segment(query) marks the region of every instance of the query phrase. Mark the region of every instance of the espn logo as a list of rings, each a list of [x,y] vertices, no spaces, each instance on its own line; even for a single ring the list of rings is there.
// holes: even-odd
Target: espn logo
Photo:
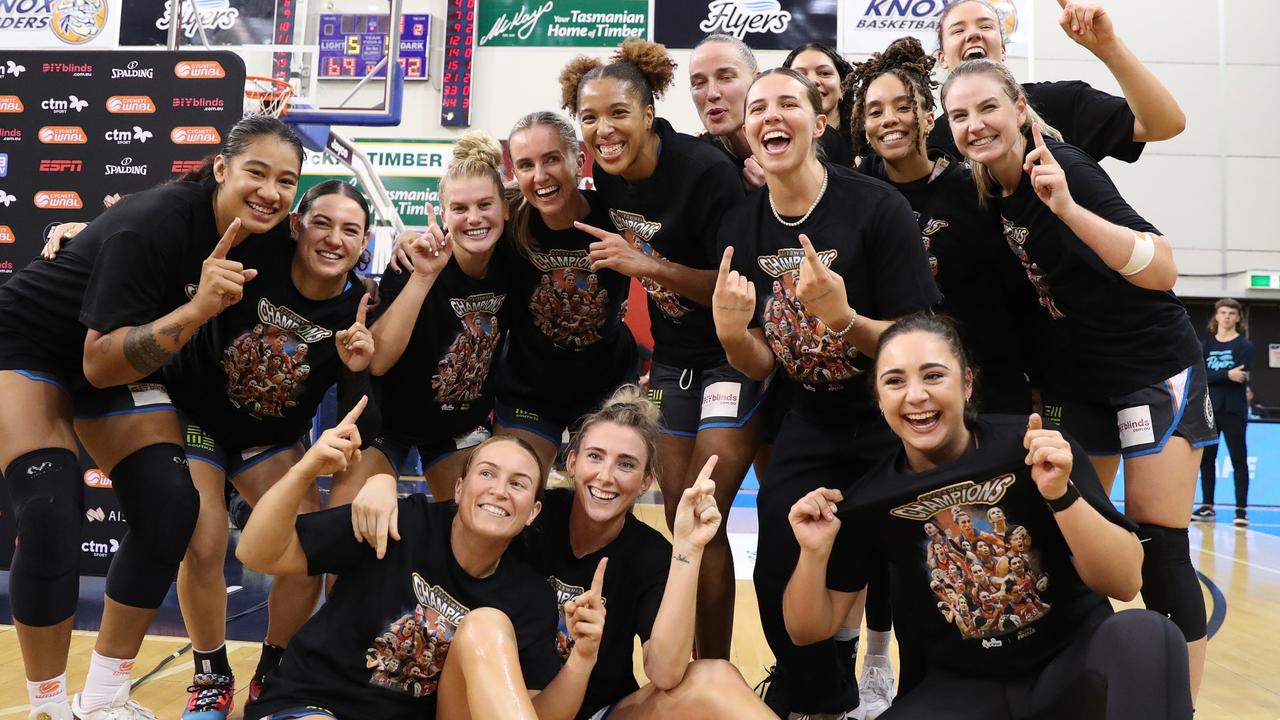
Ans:
[[[41,143],[48,144],[84,144],[88,142],[87,136],[80,126],[43,126],[38,133],[38,137]]]
[[[74,191],[43,190],[36,193],[33,200],[35,207],[42,209],[83,209],[83,203],[78,193]]]
[[[92,488],[112,489],[112,483],[108,476],[99,469],[95,467],[88,470],[84,473],[83,480],[85,486]]]
[[[83,161],[78,160],[45,159],[40,161],[39,168],[39,172],[81,172],[83,168]]]
[[[148,114],[156,112],[156,107],[150,96],[112,96],[107,99],[105,106],[108,112],[115,114]]]
[[[12,95],[0,95],[0,113],[24,113],[25,107],[22,101],[18,96]]]
[[[9,225],[0,225],[0,244],[11,244],[16,242],[16,236]]]
[[[172,142],[179,145],[190,144],[219,144],[222,139],[217,129],[211,126],[180,126],[173,129],[170,136]]]
[[[176,64],[174,68],[175,77],[186,79],[206,79],[225,78],[226,72],[218,61],[183,61]]]
[[[176,160],[172,162],[171,173],[180,175],[198,170],[203,164],[203,160]]]

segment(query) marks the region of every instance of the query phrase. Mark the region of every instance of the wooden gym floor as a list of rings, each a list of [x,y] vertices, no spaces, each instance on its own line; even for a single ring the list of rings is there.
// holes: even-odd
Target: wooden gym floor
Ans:
[[[1229,522],[1230,510],[1220,507],[1219,523],[1191,526],[1192,556],[1201,575],[1213,634],[1209,646],[1208,662],[1196,720],[1280,720],[1280,587],[1280,510],[1257,508],[1249,511],[1253,526],[1247,530],[1235,528]],[[738,579],[733,662],[752,686],[763,678],[772,658],[761,634],[751,580]],[[185,704],[192,666],[189,652],[176,657],[134,691],[134,697],[165,719],[179,717]],[[0,720],[25,718],[27,709],[20,652],[12,625],[0,625]],[[260,610],[230,624],[228,641],[229,657],[242,685],[237,692],[237,707],[232,717],[239,719],[249,677],[257,663],[259,645],[251,640],[261,636],[265,612]],[[174,602],[168,602],[153,630],[159,634],[148,637],[138,658],[135,680],[186,645]],[[754,555],[754,510],[737,507],[731,515],[729,529],[735,548],[739,578],[750,578],[749,564]],[[68,679],[77,690],[83,680],[95,635],[91,629],[77,630],[72,641]],[[261,579],[248,572],[236,579],[229,564],[229,578],[246,589],[231,597],[230,612],[254,607],[266,595]],[[84,579],[79,626],[93,628],[101,609],[91,599],[101,596],[101,580]],[[659,506],[641,505],[636,514],[663,530]],[[0,617],[8,617],[7,573],[0,573]]]

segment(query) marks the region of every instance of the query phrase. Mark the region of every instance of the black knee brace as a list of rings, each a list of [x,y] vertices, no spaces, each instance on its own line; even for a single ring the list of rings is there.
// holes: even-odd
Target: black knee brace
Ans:
[[[161,605],[170,585],[174,580],[195,528],[199,510],[199,496],[192,482],[183,448],[173,443],[159,443],[142,448],[119,462],[110,474],[117,497],[125,513],[129,528],[110,566],[106,584],[107,595],[117,602],[133,607],[155,609]]]
[[[1137,533],[1143,542],[1144,556],[1142,571],[1143,584],[1142,594],[1147,607],[1169,617],[1190,643],[1206,636],[1206,614],[1199,581],[1191,563],[1187,529],[1141,524]]]
[[[27,453],[15,459],[6,470],[5,474],[18,534],[18,542],[11,564],[10,591],[13,616],[19,622],[36,628],[55,625],[74,615],[78,599],[79,553],[84,490],[77,455],[69,450],[60,448],[47,448]]]

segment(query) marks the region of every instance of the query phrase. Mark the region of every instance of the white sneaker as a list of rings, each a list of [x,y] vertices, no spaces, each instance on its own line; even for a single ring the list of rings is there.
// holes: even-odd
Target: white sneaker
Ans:
[[[51,702],[38,706],[32,707],[28,716],[28,720],[75,720],[69,701],[60,703]]]
[[[84,710],[81,705],[81,696],[78,692],[72,700],[71,707],[75,717],[81,720],[157,720],[155,714],[130,697],[130,683],[126,683],[119,688],[109,705],[90,710]]]
[[[827,713],[811,714],[789,713],[788,720],[864,720],[865,717],[862,706],[842,713]]]
[[[865,655],[863,663],[863,668],[859,682],[860,706],[865,712],[865,720],[875,720],[891,706],[894,694],[894,674],[889,658],[882,655]]]

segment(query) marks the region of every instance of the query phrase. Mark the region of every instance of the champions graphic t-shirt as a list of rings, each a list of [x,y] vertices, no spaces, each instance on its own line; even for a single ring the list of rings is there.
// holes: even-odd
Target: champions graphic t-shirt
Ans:
[[[1206,365],[1209,394],[1215,413],[1230,413],[1242,418],[1248,418],[1248,406],[1245,384],[1232,381],[1228,374],[1231,369],[1242,366],[1245,371],[1251,370],[1254,351],[1254,346],[1247,338],[1241,335],[1228,342],[1221,342],[1211,335],[1203,344],[1203,354]]]
[[[592,178],[611,221],[604,229],[617,232],[646,254],[694,269],[711,270],[718,266],[719,258],[715,253],[717,233],[723,213],[743,198],[742,176],[723,152],[691,136],[676,132],[665,119],[655,118],[654,127],[661,139],[660,154],[656,170],[648,179],[632,184],[595,166]],[[685,368],[706,368],[724,362],[724,352],[717,338],[710,308],[677,294],[648,278],[639,278],[648,295],[655,363]]]
[[[555,649],[556,611],[554,595],[541,576],[508,552],[493,574],[485,578],[473,578],[458,565],[451,548],[452,504],[434,504],[421,494],[399,500],[399,541],[390,541],[385,558],[378,561],[371,546],[353,539],[350,505],[298,517],[297,531],[308,560],[308,574],[337,573],[338,581],[328,600],[291,640],[281,665],[271,676],[260,699],[246,709],[245,718],[258,718],[294,706],[313,705],[328,709],[338,717],[417,720],[436,717],[436,694],[454,633],[466,614],[479,607],[494,607],[508,616],[515,630],[521,669],[529,689],[544,689],[562,667]]]
[[[579,388],[598,391],[584,399],[589,403],[599,402],[599,395],[615,387],[634,374],[637,350],[631,332],[623,320],[631,278],[611,270],[591,271],[588,247],[596,238],[577,229],[553,230],[548,228],[537,211],[530,212],[530,232],[536,247],[530,248],[527,257],[517,257],[513,263],[512,320],[507,346],[496,374],[497,396],[509,402],[534,401],[542,405],[567,405],[573,419],[591,408],[577,406],[564,382],[548,382],[548,370]],[[610,228],[608,212],[593,191],[584,192],[592,209],[584,222],[595,227]]]
[[[1146,144],[1133,139],[1135,118],[1125,98],[1114,96],[1096,89],[1082,81],[1025,82],[1022,87],[1032,106],[1047,123],[1062,133],[1065,142],[1074,145],[1096,160],[1111,157],[1130,163],[1137,161]],[[962,157],[955,145],[954,138],[945,113],[938,112],[935,126],[929,137],[928,146],[941,149],[955,159]]]
[[[853,167],[852,151],[849,141],[843,133],[834,127],[827,125],[822,136],[819,137],[819,142],[825,154],[826,162],[847,167]]]
[[[493,396],[490,369],[508,324],[512,306],[511,275],[514,251],[505,237],[498,242],[484,278],[471,278],[452,257],[435,281],[421,307],[408,344],[398,362],[374,384],[382,415],[383,435],[418,443],[455,436],[479,426],[491,413]],[[409,279],[410,271],[384,273],[380,285],[380,309],[389,308]]]
[[[746,201],[725,216],[719,237],[721,246],[734,246],[733,267],[754,282],[757,294],[757,313],[752,326],[760,327],[783,372],[794,382],[796,403],[815,402],[817,396],[840,397],[843,401],[865,405],[871,401],[867,381],[862,375],[872,364],[849,340],[839,338],[815,316],[807,312],[797,297],[799,269],[805,257],[797,236],[807,234],[822,262],[843,278],[849,304],[863,317],[889,319],[932,307],[940,298],[929,270],[912,210],[903,197],[888,185],[848,168],[827,164],[828,188],[809,217],[797,227],[786,227],[773,215],[766,186],[751,193]]]
[[[327,389],[347,375],[335,347],[335,333],[352,325],[365,288],[356,275],[350,272],[344,291],[332,299],[310,300],[297,291],[290,274],[296,247],[294,240],[261,245],[246,257],[246,266],[259,270],[256,278],[244,286],[244,297],[200,329],[161,372],[174,402],[190,419],[224,445],[235,450],[294,442],[310,429],[312,418]]]
[[[1027,369],[1017,327],[1023,327],[1033,311],[1035,295],[1017,260],[1007,251],[998,214],[977,204],[977,190],[966,167],[938,153],[934,172],[915,181],[900,183],[888,181],[883,162],[877,155],[866,158],[862,170],[888,182],[906,197],[915,214],[932,275],[943,297],[936,309],[954,318],[979,371],[977,387],[980,410],[991,413],[1025,413],[1030,411],[1030,388],[1025,374]]]
[[[1041,323],[1049,317],[1064,391],[1082,393],[1087,399],[1121,395],[1164,380],[1201,361],[1201,346],[1184,307],[1172,292],[1141,289],[1110,268],[1037,197],[1025,172],[1014,194],[990,201],[1002,219],[1006,244],[1021,263],[1045,312],[1036,314]],[[1140,232],[1160,233],[1125,201],[1100,165],[1078,148],[1046,138],[1046,144],[1065,173],[1073,201],[1107,221]]]
[[[923,654],[928,665],[966,674],[1004,678],[1037,669],[1060,651],[1086,616],[1108,606],[1108,599],[1086,587],[1071,563],[1071,553],[1024,460],[1025,416],[982,416],[973,426],[977,446],[955,462],[919,473],[908,470],[902,446],[849,491],[838,512],[841,524],[828,564],[828,587],[850,593],[865,587],[869,568],[886,558],[894,570],[894,617],[902,620],[898,631],[905,635],[904,647]],[[1071,442],[1075,463],[1071,478],[1085,500],[1111,522],[1133,532],[1137,527],[1112,506],[1079,444]]]
[[[219,241],[212,209],[213,181],[202,183],[174,182],[128,196],[94,220],[72,240],[67,242],[53,261],[37,259],[0,287],[0,342],[16,351],[25,346],[62,366],[57,372],[69,383],[84,384],[82,365],[86,326],[105,333],[122,326],[146,324],[188,301],[184,291],[187,283],[198,283],[202,263]],[[286,222],[263,236],[252,236],[229,251],[229,259],[238,260],[257,242],[281,241],[289,235]]]
[[[518,540],[511,549],[521,555],[547,580],[555,591],[562,609],[556,647],[566,659],[571,648],[563,612],[563,604],[589,589],[601,558],[608,558],[603,587],[606,619],[601,645],[577,719],[584,720],[601,708],[614,703],[638,689],[633,667],[633,638],[638,636],[642,644],[648,641],[664,592],[672,551],[670,543],[656,530],[629,513],[619,535],[605,547],[579,558],[574,555],[569,536],[570,513],[575,499],[573,489],[552,489],[545,492],[541,514],[524,536],[523,548]]]

